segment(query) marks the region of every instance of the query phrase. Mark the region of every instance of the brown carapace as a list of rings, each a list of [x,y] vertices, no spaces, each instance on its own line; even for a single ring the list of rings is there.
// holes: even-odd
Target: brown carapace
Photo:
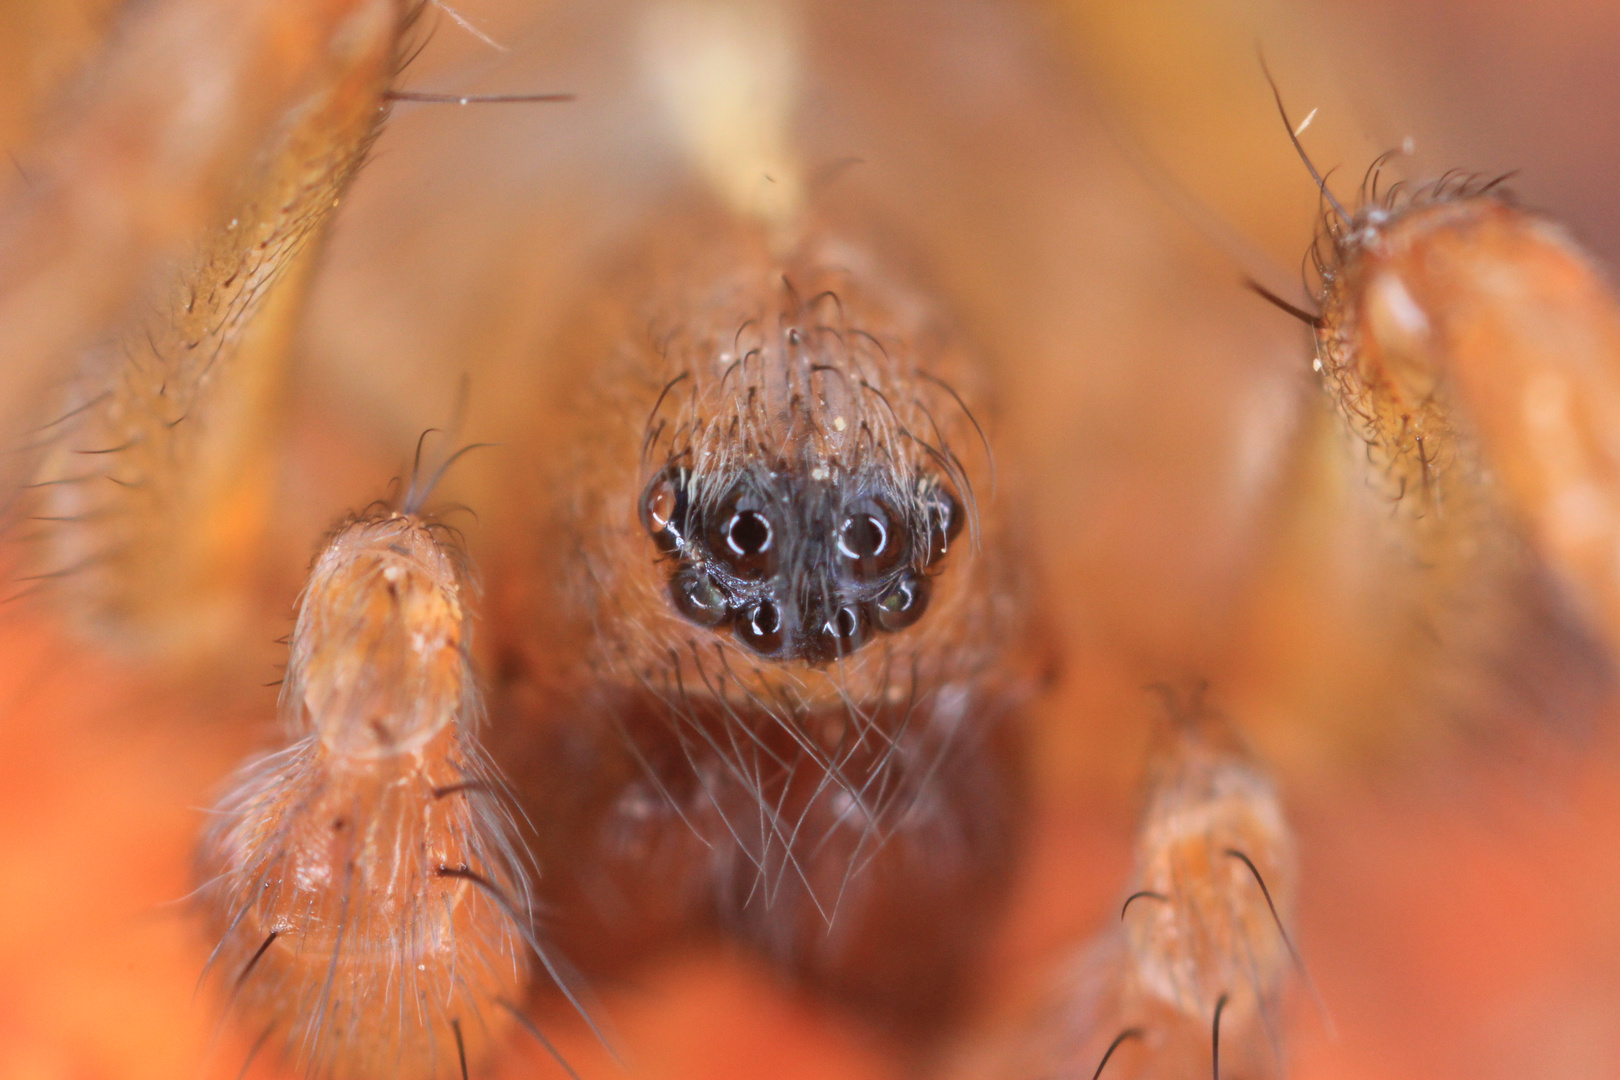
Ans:
[[[199,855],[200,901],[219,940],[209,966],[234,1008],[306,1073],[325,1077],[456,1077],[485,1058],[523,1000],[533,955],[529,885],[505,791],[475,740],[483,705],[469,663],[470,586],[463,560],[444,527],[411,514],[384,512],[343,524],[319,555],[301,601],[282,698],[291,745],[247,764],[218,808]]]
[[[855,1002],[878,1024],[933,1025],[954,1003],[1014,850],[1021,790],[1013,712],[1031,686],[1016,573],[1005,558],[980,417],[985,396],[971,354],[926,295],[831,226],[809,225],[785,248],[762,224],[716,207],[675,208],[590,298],[556,347],[559,372],[591,374],[569,389],[553,456],[524,455],[537,523],[510,533],[542,542],[507,553],[530,588],[504,615],[511,644],[500,703],[514,731],[545,733],[510,766],[530,804],[554,931],[572,959],[602,971],[657,942],[717,929],[752,943],[797,976]],[[564,779],[589,769],[590,784]]]

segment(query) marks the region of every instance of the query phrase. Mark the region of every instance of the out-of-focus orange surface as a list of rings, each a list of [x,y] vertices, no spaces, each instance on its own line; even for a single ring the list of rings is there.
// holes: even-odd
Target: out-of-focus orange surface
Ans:
[[[1295,1077],[1611,1077],[1620,1074],[1620,768],[1601,719],[1545,739],[1364,740],[1402,710],[1444,726],[1446,710],[1389,681],[1377,648],[1385,573],[1335,480],[1303,331],[1238,287],[1244,271],[1287,291],[1313,226],[1316,195],[1287,144],[1252,56],[1260,42],[1297,119],[1322,108],[1304,140],[1347,196],[1374,154],[1414,137],[1409,175],[1522,167],[1525,200],[1547,206],[1602,256],[1620,256],[1620,231],[1606,193],[1620,150],[1607,118],[1620,98],[1620,23],[1605,4],[1567,4],[1529,16],[1505,3],[1259,5],[907,2],[808,5],[808,160],[866,159],[829,191],[913,243],[972,334],[989,347],[1003,402],[995,430],[1009,485],[1028,505],[1028,553],[1048,581],[1044,614],[1066,663],[1060,682],[1035,711],[1039,810],[1028,855],[964,1042],[999,1038],[1063,958],[1112,920],[1129,867],[1134,800],[1152,706],[1140,687],[1151,678],[1203,677],[1273,765],[1298,829],[1303,875],[1295,936],[1333,1024],[1298,994],[1289,1013]],[[568,108],[400,109],[337,226],[308,326],[262,629],[222,671],[145,670],[68,638],[46,609],[13,607],[0,633],[0,1078],[236,1076],[251,1042],[193,990],[210,946],[186,908],[192,845],[217,785],[243,755],[274,740],[275,646],[317,535],[344,510],[371,500],[422,428],[440,422],[462,372],[472,374],[474,436],[546,420],[532,389],[547,335],[617,240],[654,212],[678,167],[635,70],[638,4],[490,3],[457,5],[512,51],[503,54],[444,24],[407,81],[426,90],[576,89]],[[633,1075],[666,1078],[900,1076],[907,1066],[858,1021],[796,998],[742,958],[679,950],[628,986],[602,987],[600,1007]],[[619,1070],[577,1019],[552,1009],[539,1020],[586,1080]],[[540,1048],[518,1039],[503,1075],[562,1075]],[[58,27],[15,15],[8,50],[57,40]],[[1211,214],[1202,231],[1168,208],[1179,184]],[[501,496],[474,467],[457,495],[475,506]]]

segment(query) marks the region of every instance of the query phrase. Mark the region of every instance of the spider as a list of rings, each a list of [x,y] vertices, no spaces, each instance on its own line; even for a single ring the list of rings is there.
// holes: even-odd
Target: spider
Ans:
[[[640,446],[635,478],[610,524],[656,575],[659,618],[672,618],[774,664],[820,674],[950,619],[959,568],[992,556],[1028,575],[1032,594],[1013,659],[1029,816],[997,846],[1002,896],[951,898],[945,909],[984,911],[947,935],[979,952],[930,973],[924,966],[865,984],[837,967],[771,957],[795,890],[765,843],[739,874],[749,933],[718,936],[673,918],[658,895],[635,918],[567,931],[578,898],[553,890],[581,851],[562,841],[534,846],[540,895],[529,920],[496,911],[513,934],[497,951],[535,969],[535,993],[489,1045],[470,1021],[431,1060],[456,1076],[458,1047],[477,1073],[1016,1075],[1051,1003],[1085,1049],[1062,1066],[1076,1076],[1154,1068],[1157,1025],[1121,1015],[1098,1021],[1063,992],[1123,925],[1129,934],[1169,911],[1150,874],[1131,892],[1138,790],[1155,740],[1192,718],[1232,727],[1244,749],[1189,759],[1274,780],[1298,842],[1297,884],[1287,860],[1215,850],[1221,877],[1248,892],[1268,966],[1317,989],[1265,1009],[1288,1033],[1286,1059],[1233,998],[1200,991],[1197,1035],[1174,1060],[1205,1073],[1209,1014],[1226,1015],[1225,1074],[1609,1074],[1613,875],[1591,855],[1603,842],[1612,767],[1597,748],[1607,686],[1602,635],[1581,623],[1517,533],[1507,567],[1387,540],[1415,501],[1389,471],[1356,472],[1297,326],[1241,289],[1243,275],[1315,314],[1290,288],[1320,195],[1281,136],[1249,48],[1255,29],[1212,12],[1150,19],[1075,5],[791,5],[795,171],[756,161],[743,191],[716,194],[679,87],[720,65],[680,35],[726,4],[426,7],[408,40],[442,23],[394,85],[427,94],[521,94],[537,87],[576,94],[568,105],[397,101],[367,164],[342,191],[297,319],[262,311],[255,322],[295,335],[291,369],[212,407],[226,441],[194,450],[214,500],[166,507],[179,553],[160,544],[120,565],[70,543],[56,563],[24,565],[56,523],[17,530],[18,592],[7,624],[7,929],[0,1000],[8,1075],[276,1074],[330,1063],[278,1047],[237,994],[275,962],[261,935],[194,991],[211,949],[230,934],[196,913],[194,838],[222,805],[220,782],[253,753],[284,746],[272,666],[322,537],[350,512],[384,530],[395,512],[433,524],[422,542],[469,558],[470,659],[493,710],[476,732],[504,781],[469,770],[434,790],[512,787],[511,819],[490,827],[527,838],[523,813],[588,819],[594,791],[622,796],[645,774],[620,761],[627,787],[585,769],[536,797],[541,768],[510,717],[532,709],[533,672],[567,645],[511,626],[544,624],[513,565],[571,541],[541,509],[610,419]],[[11,41],[42,88],[17,91],[30,102],[80,61],[93,73],[31,132],[20,114],[7,269],[9,430],[31,447],[9,481],[32,517],[76,517],[94,539],[102,505],[23,485],[75,478],[38,469],[40,453],[126,448],[53,439],[96,409],[99,390],[72,397],[87,354],[91,371],[141,361],[127,327],[196,340],[195,295],[166,292],[169,259],[186,259],[210,226],[219,252],[251,248],[212,209],[233,205],[255,149],[320,55],[302,51],[363,4],[104,7],[38,19]],[[921,398],[946,434],[929,436],[901,490],[856,485],[862,498],[784,525],[816,478],[697,488],[680,450],[684,383],[594,414],[580,405],[561,343],[582,341],[581,313],[626,275],[652,237],[697,252],[726,229],[682,207],[798,199],[880,257],[879,300],[862,308],[860,279],[818,288],[814,266],[788,274],[793,302],[848,337],[887,303],[947,313],[990,392],[935,369],[941,386]],[[1322,49],[1278,11],[1266,49],[1288,98],[1323,107],[1300,137],[1316,161],[1370,161],[1386,144],[1343,141],[1332,99],[1296,69]],[[837,560],[841,538],[861,585],[782,599],[765,537],[831,537],[814,557]],[[1155,109],[1191,56],[1222,65],[1218,146]],[[445,863],[440,883],[522,907],[515,879]],[[1422,179],[1429,126],[1379,131],[1389,146],[1416,130],[1420,155],[1385,167]],[[141,143],[145,118],[178,117],[191,141]],[[211,87],[218,112],[183,112],[164,89]],[[211,147],[215,157],[114,157],[120,147]],[[724,848],[732,819],[666,835]],[[1194,152],[1227,154],[1208,186],[1185,179]],[[458,449],[455,440],[491,440],[444,471],[429,500],[421,486]],[[320,161],[343,173],[361,161],[363,133]],[[70,339],[75,354],[25,363],[26,346]],[[994,493],[973,424],[981,421],[997,458]],[[916,623],[880,624],[933,588]],[[971,510],[1000,533],[952,531]],[[154,423],[184,435],[184,401]],[[1353,214],[1355,181],[1328,178]],[[911,541],[901,563],[878,540]]]

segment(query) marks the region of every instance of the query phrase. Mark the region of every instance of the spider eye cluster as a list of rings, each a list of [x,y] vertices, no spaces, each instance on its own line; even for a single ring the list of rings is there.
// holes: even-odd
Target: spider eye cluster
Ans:
[[[958,499],[940,479],[929,477],[902,498],[868,485],[817,477],[817,470],[752,471],[738,478],[720,498],[698,504],[692,472],[683,466],[669,466],[653,477],[640,500],[640,519],[659,551],[675,560],[668,582],[671,601],[681,616],[704,628],[728,628],[737,641],[763,657],[819,663],[850,655],[877,634],[903,631],[920,620],[929,603],[932,578],[966,520]]]

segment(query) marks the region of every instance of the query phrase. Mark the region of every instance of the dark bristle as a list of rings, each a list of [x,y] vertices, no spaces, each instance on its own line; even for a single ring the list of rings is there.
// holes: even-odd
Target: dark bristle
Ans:
[[[459,1018],[453,1018],[450,1023],[454,1034],[462,1080],[468,1080],[468,1067],[464,1039]]]
[[[390,90],[385,95],[388,100],[407,103],[464,105],[477,104],[551,103],[571,102],[577,99],[574,93],[487,94],[469,94],[463,95],[396,90]]]
[[[1111,1042],[1101,1059],[1093,1075],[1092,1080],[1098,1080],[1109,1061],[1121,1044],[1130,1039],[1140,1039],[1144,1037],[1144,1031],[1139,1028],[1127,1028],[1119,1033]]]
[[[435,799],[441,799],[454,794],[475,790],[481,790],[485,787],[480,781],[464,781],[453,784],[434,788],[432,794]]]
[[[1245,279],[1244,286],[1289,315],[1318,331],[1324,324],[1321,316],[1310,313],[1286,301],[1252,279]]]
[[[247,962],[235,981],[235,988],[240,989],[280,933],[280,931],[271,931]]]
[[[537,1041],[559,1066],[574,1080],[582,1080],[578,1073],[549,1039],[544,1034],[535,1023],[531,1020],[516,1006],[509,1002],[500,1000],[499,1004],[508,1011],[522,1028]]]
[[[1168,903],[1169,897],[1161,893],[1150,890],[1140,890],[1127,897],[1122,906],[1119,919],[1124,919],[1131,904],[1137,899],[1148,898]]]
[[[1317,185],[1322,196],[1332,208],[1341,222],[1349,223],[1350,218],[1328,187],[1325,178],[1319,172],[1305,150],[1288,115],[1278,86],[1268,67],[1263,54],[1259,58],[1260,67],[1271,90],[1279,115],[1283,122],[1295,151]]]

